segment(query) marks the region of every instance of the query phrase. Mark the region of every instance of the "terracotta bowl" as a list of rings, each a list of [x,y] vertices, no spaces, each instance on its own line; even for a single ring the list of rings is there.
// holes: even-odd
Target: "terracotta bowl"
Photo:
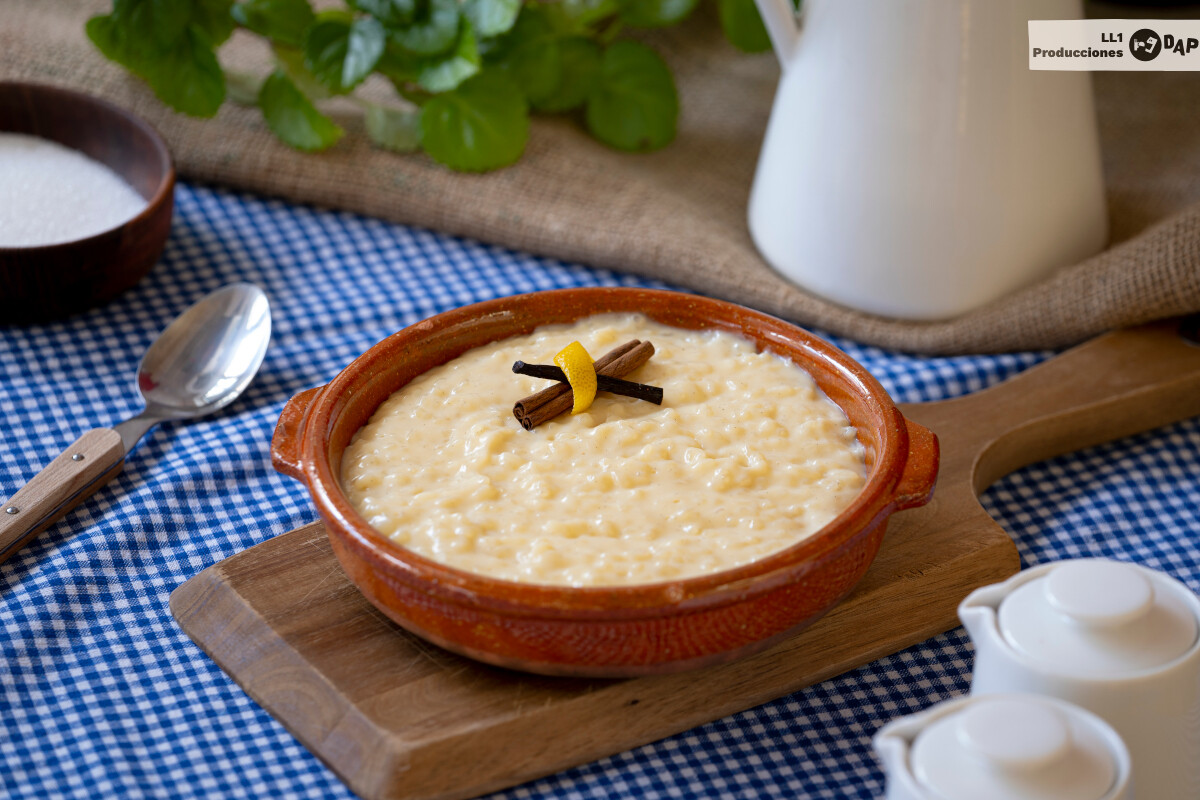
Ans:
[[[28,247],[0,247],[0,324],[39,322],[66,316],[104,303],[138,282],[157,262],[169,234],[173,208],[174,168],[165,142],[146,122],[121,108],[82,93],[50,86],[13,82],[0,82],[0,131],[42,137],[79,151],[120,174],[148,203],[141,213],[123,225],[85,238],[57,244]]]
[[[504,298],[446,312],[400,331],[371,348],[325,386],[299,393],[285,406],[271,443],[274,468],[306,483],[326,527],[334,552],[351,580],[375,606],[404,628],[447,649],[490,664],[545,674],[609,677],[671,672],[725,662],[760,650],[817,620],[850,592],[876,555],[890,513],[925,503],[932,493],[938,466],[938,445],[934,433],[905,419],[876,380],[858,364],[826,342],[784,321],[728,303],[674,292],[601,288],[554,291]],[[869,474],[866,486],[851,506],[816,534],[781,552],[731,570],[679,580],[631,586],[580,588],[527,584],[485,577],[444,566],[391,543],[352,508],[339,483],[342,454],[353,436],[388,396],[420,374],[479,345],[528,332],[544,324],[569,323],[596,313],[637,311],[665,324],[687,329],[718,328],[742,335],[804,367],[855,426],[866,452]]]

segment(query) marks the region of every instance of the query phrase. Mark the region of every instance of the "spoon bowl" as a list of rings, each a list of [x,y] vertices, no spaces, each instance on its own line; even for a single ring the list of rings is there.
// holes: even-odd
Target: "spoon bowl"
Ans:
[[[237,283],[214,291],[187,309],[160,335],[143,356],[137,372],[137,385],[149,408],[180,417],[193,417],[208,414],[230,404],[249,385],[266,352],[271,326],[269,303],[261,289],[250,283]]]
[[[216,411],[234,401],[250,383],[262,362],[269,342],[271,327],[269,302],[260,288],[250,283],[237,283],[218,289],[191,306],[172,322],[144,354],[137,371],[137,386],[146,404],[144,412],[114,427],[128,452],[149,428],[161,421],[199,417]]]

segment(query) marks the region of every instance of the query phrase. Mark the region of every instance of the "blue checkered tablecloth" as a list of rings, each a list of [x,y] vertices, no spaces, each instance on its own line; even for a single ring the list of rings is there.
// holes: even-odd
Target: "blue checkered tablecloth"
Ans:
[[[275,335],[261,373],[242,399],[215,418],[157,428],[132,453],[121,476],[0,569],[0,793],[12,797],[350,797],[338,779],[245,694],[179,630],[167,609],[168,593],[205,567],[315,517],[304,488],[270,470],[267,443],[284,401],[297,391],[325,382],[371,344],[406,325],[448,308],[512,293],[582,285],[651,285],[637,278],[562,263],[381,221],[182,184],[171,239],[161,263],[141,285],[108,307],[62,323],[0,330],[0,497],[8,496],[85,429],[116,423],[141,409],[131,377],[142,352],[175,315],[211,289],[235,281],[254,281],[271,296]],[[793,695],[644,747],[503,792],[505,798],[709,797],[874,798],[882,795],[883,777],[868,742],[881,723],[967,690],[972,652],[961,629]],[[1028,468],[996,484],[985,496],[986,509],[1017,539],[1025,564],[1097,554],[1131,560],[1168,572],[1200,591],[1200,420],[1194,420]],[[875,374],[898,401],[943,399],[989,386],[1045,358],[1049,353],[925,359],[834,340]]]

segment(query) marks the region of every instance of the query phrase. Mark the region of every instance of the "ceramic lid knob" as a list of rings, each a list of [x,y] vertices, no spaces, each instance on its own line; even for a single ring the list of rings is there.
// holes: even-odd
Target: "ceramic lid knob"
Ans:
[[[959,740],[967,750],[991,765],[1003,769],[1028,770],[1043,768],[1060,761],[1069,753],[1071,745],[1070,731],[1062,715],[1053,708],[1045,704],[1023,699],[1015,699],[1005,702],[979,702],[964,711],[959,718],[957,732]]]
[[[1116,736],[1099,719],[1061,701],[1033,695],[990,695],[973,698],[958,711],[936,719],[914,738],[910,760],[912,773],[920,792],[917,796],[953,800],[1101,800],[1111,795],[1119,777],[1118,758],[1110,743]]]
[[[1152,585],[1140,572],[1126,564],[1112,561],[1081,560],[1063,564],[1052,571],[1046,579],[1044,589],[1048,602],[1053,608],[1079,624],[1092,627],[1114,627],[1126,624],[1145,616],[1154,606],[1155,597]]]
[[[1187,653],[1196,644],[1200,623],[1192,609],[1187,588],[1164,575],[1136,565],[1101,559],[1080,559],[1058,563],[1044,575],[1015,587],[1000,603],[997,618],[1002,638],[1015,650],[1037,663],[1039,667],[1068,677],[1120,679],[1163,667]]]

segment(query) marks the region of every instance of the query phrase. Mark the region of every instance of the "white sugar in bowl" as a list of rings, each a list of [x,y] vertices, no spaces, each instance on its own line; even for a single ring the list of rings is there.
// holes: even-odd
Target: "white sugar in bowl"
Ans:
[[[974,643],[976,652],[971,695],[1017,692],[1034,693],[1066,700],[1093,712],[1112,725],[1128,746],[1137,779],[1139,800],[1192,800],[1200,797],[1200,599],[1179,581],[1141,566],[1102,559],[1081,559],[1053,563],[1024,571],[1005,582],[976,590],[959,606],[959,614]]]
[[[1128,751],[1113,728],[1093,714],[1061,700],[1035,695],[998,695],[955,699],[885,725],[877,734],[873,744],[887,771],[887,800],[1130,800],[1132,796],[1132,769]]]

